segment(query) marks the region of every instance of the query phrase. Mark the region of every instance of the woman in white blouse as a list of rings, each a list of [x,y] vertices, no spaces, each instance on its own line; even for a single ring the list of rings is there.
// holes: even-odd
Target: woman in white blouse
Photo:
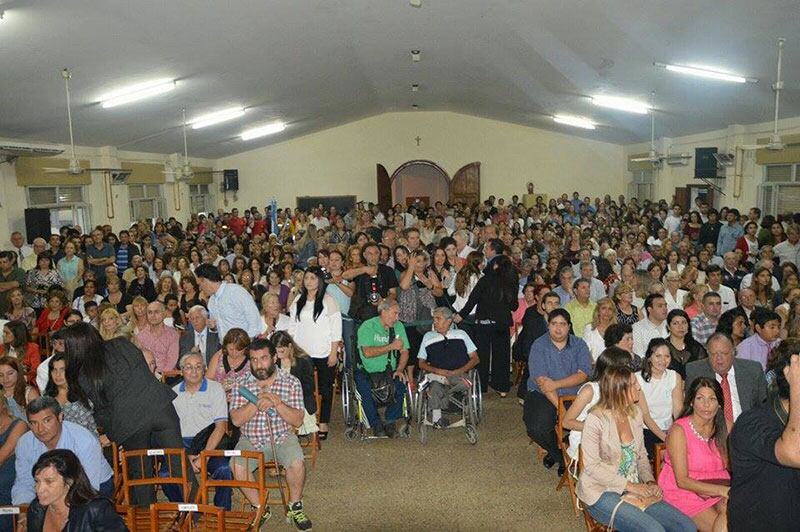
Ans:
[[[322,400],[319,418],[319,438],[323,440],[327,438],[333,395],[333,386],[338,358],[338,352],[342,337],[342,317],[336,300],[326,292],[325,272],[316,265],[307,269],[303,277],[302,286],[296,299],[290,307],[290,334],[298,345],[311,357],[318,375],[319,390]]]
[[[483,261],[483,254],[477,251],[473,251],[468,254],[464,265],[456,276],[455,281],[448,287],[448,295],[455,296],[455,300],[452,305],[456,312],[460,311],[466,304],[481,275],[481,265]]]
[[[684,307],[684,299],[688,292],[680,288],[681,282],[681,274],[675,271],[669,271],[664,277],[665,290],[664,295],[667,305],[669,311],[676,309],[682,310]]]
[[[592,322],[585,327],[582,337],[588,346],[590,350],[593,360],[596,361],[601,353],[605,350],[605,346],[604,335],[609,325],[617,323],[617,312],[615,304],[611,298],[606,297],[597,301],[593,315]]]
[[[650,341],[642,366],[642,370],[636,373],[644,400],[639,402],[639,406],[642,411],[643,417],[646,427],[644,431],[645,446],[649,456],[653,456],[655,444],[665,441],[666,433],[672,425],[673,419],[679,415],[683,406],[683,379],[676,371],[668,368],[671,361],[671,354],[667,339],[655,338]]]

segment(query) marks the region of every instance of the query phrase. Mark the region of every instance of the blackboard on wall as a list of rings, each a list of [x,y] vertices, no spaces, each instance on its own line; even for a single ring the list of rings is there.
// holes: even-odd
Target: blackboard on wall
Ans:
[[[321,203],[326,209],[334,205],[338,212],[342,214],[346,213],[354,208],[357,201],[356,196],[305,196],[301,197],[296,197],[296,206],[303,211],[309,212]]]

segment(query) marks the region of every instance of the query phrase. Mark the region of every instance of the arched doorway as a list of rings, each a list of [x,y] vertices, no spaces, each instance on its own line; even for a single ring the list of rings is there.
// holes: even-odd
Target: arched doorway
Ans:
[[[434,204],[438,201],[445,203],[449,202],[450,192],[450,179],[447,173],[438,165],[432,161],[422,160],[413,160],[400,165],[391,177],[392,203],[410,204],[419,201],[429,206]]]

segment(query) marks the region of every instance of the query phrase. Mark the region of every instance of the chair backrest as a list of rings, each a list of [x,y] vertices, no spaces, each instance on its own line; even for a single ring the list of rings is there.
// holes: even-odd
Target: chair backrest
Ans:
[[[130,505],[122,504],[116,504],[115,507],[116,512],[123,520],[128,529],[132,531],[136,529],[135,511],[135,507]]]
[[[123,502],[131,505],[131,491],[134,486],[151,486],[176,485],[182,489],[184,501],[189,498],[189,482],[186,455],[184,448],[166,448],[160,449],[126,450],[121,452],[121,458]],[[131,464],[136,462],[141,476],[137,478],[131,478]],[[165,464],[166,470],[163,476],[159,473],[162,464]]]
[[[21,505],[17,506],[0,506],[0,524],[6,518],[10,518],[11,522],[11,526],[10,530],[15,531],[17,530],[17,526],[20,521],[27,511],[28,505]]]
[[[565,395],[559,396],[558,403],[557,412],[556,435],[560,446],[563,442],[564,436],[564,429],[562,424],[569,406],[576,400],[577,395]]]
[[[655,445],[654,452],[654,476],[657,481],[660,475],[663,465],[664,455],[666,448],[664,443],[659,443]]]
[[[150,532],[159,532],[166,530],[171,530],[177,527],[181,530],[213,532],[224,532],[224,509],[215,506],[204,504],[162,502],[150,504]],[[175,517],[176,513],[182,514],[176,523]],[[199,519],[195,520],[195,514],[200,514]]]
[[[318,372],[315,366],[314,371],[314,395],[316,406],[316,412],[317,422],[319,422],[319,417],[322,406],[322,400],[319,387],[318,378]]]
[[[265,463],[263,453],[254,451],[226,450],[206,450],[201,452],[200,456],[199,503],[208,504],[211,499],[210,490],[224,487],[257,490],[263,508],[267,497],[267,489],[265,479]],[[227,480],[209,478],[208,463],[212,457],[225,457],[242,459],[247,461],[247,470],[256,472],[254,480],[239,480],[235,479]]]

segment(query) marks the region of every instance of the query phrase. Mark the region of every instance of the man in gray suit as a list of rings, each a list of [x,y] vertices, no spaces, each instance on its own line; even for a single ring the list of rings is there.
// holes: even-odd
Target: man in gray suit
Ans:
[[[208,312],[202,305],[196,305],[189,309],[187,316],[189,323],[186,329],[180,340],[180,354],[181,356],[190,352],[195,349],[205,356],[206,365],[210,359],[221,347],[217,332],[209,329],[207,324],[208,320]]]
[[[714,378],[721,385],[724,399],[723,412],[730,423],[734,422],[742,412],[761,405],[766,401],[766,381],[763,369],[758,362],[736,358],[734,345],[727,333],[713,333],[707,343],[708,358],[691,362],[686,367],[686,387],[687,393],[692,383],[698,377]]]

